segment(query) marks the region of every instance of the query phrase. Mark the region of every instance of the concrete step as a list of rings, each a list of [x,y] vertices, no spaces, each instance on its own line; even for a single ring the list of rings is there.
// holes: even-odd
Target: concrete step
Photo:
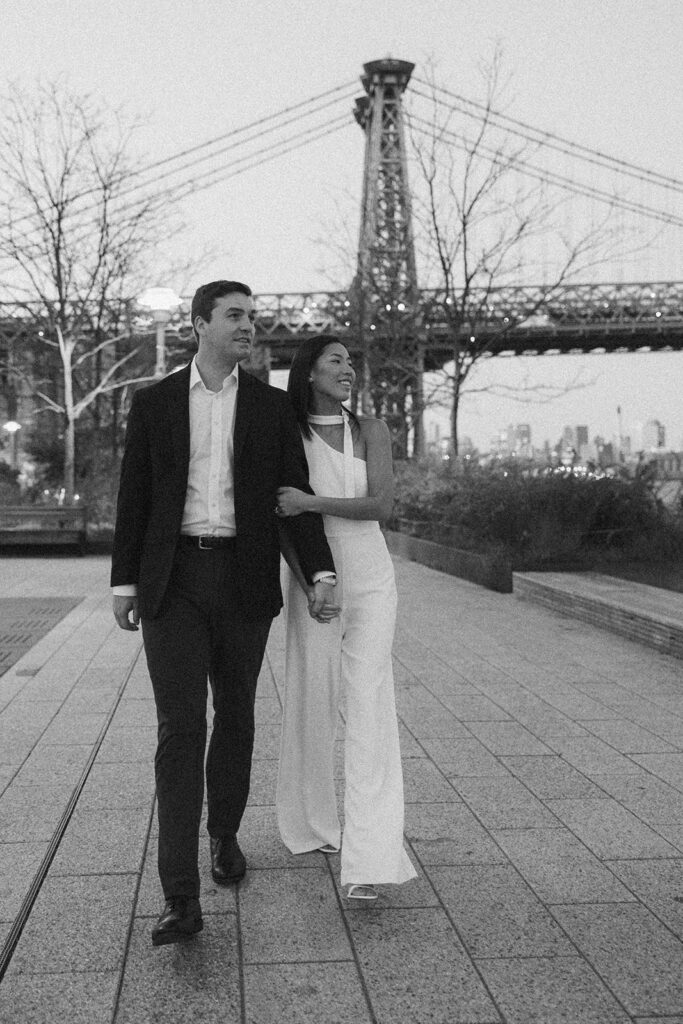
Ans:
[[[533,601],[544,606],[609,630],[679,658],[683,658],[683,594],[662,589],[593,572],[570,573],[548,572],[514,572],[513,577],[514,595],[520,599]]]

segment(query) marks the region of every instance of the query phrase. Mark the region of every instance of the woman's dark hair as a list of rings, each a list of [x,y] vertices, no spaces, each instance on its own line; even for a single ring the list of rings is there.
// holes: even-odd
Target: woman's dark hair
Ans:
[[[205,322],[209,322],[217,299],[233,293],[240,293],[248,297],[252,296],[252,292],[248,285],[238,281],[218,280],[200,286],[196,291],[192,300],[190,317],[194,336],[198,338],[195,326],[195,318],[200,315]]]
[[[292,362],[289,374],[287,389],[291,401],[302,433],[308,438],[313,435],[308,421],[308,415],[311,405],[312,392],[310,378],[311,372],[317,361],[327,347],[334,343],[344,344],[339,339],[331,335],[320,335],[303,340],[299,345]],[[357,425],[358,421],[354,414],[348,410],[353,424]]]

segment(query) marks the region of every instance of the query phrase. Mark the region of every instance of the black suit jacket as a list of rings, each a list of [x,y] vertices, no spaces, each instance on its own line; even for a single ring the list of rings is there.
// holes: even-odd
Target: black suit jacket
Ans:
[[[111,585],[137,583],[141,618],[156,618],[168,584],[180,531],[186,494],[189,460],[189,395],[190,365],[158,382],[135,393],[129,417],[121,473],[113,551]],[[237,583],[246,619],[276,616],[282,606],[279,572],[278,522],[274,513],[277,487],[289,485],[311,493],[302,439],[288,396],[282,390],[269,386],[240,368],[234,431],[234,487],[236,530]],[[307,513],[284,520],[307,580],[317,571],[334,571],[334,564],[319,515]]]

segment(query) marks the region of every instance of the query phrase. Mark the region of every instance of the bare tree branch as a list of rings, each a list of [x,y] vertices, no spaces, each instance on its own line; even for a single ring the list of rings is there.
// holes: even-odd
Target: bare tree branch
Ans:
[[[52,411],[62,413],[65,420],[64,484],[68,495],[74,494],[75,423],[88,407],[100,407],[101,397],[150,377],[144,364],[143,347],[133,339],[126,299],[149,274],[147,263],[161,237],[180,228],[169,216],[173,195],[148,196],[139,202],[121,201],[136,183],[136,166],[129,154],[135,123],[125,125],[119,113],[105,110],[92,97],[75,95],[56,82],[30,92],[11,86],[0,119],[0,240],[1,299],[13,303],[26,317],[42,324],[41,338],[35,344],[60,354],[60,385],[35,387],[34,394]]]

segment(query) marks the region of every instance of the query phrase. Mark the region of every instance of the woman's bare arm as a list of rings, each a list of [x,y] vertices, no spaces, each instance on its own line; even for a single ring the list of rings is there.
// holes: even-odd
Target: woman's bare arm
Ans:
[[[366,448],[368,487],[368,497],[348,498],[337,498],[314,494],[310,495],[293,488],[281,488],[278,492],[278,502],[284,516],[294,516],[306,511],[358,520],[386,520],[393,509],[394,489],[390,434],[383,421],[375,419],[361,421],[361,430]]]

